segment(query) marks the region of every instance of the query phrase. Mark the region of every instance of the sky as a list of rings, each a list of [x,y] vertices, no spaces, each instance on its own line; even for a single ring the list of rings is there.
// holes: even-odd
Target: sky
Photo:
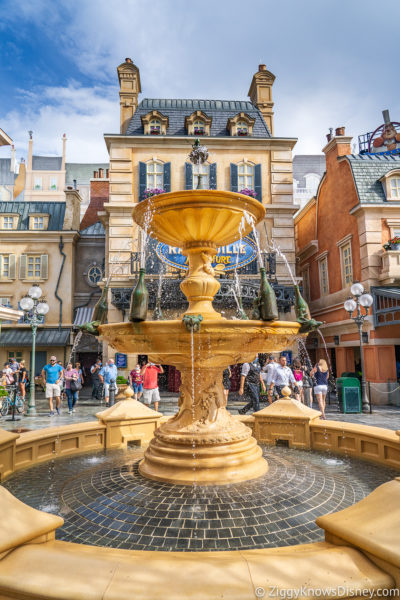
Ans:
[[[298,137],[294,154],[319,154],[324,146],[329,128],[343,126],[356,143],[358,135],[373,130],[383,122],[382,110],[389,109],[392,120],[400,122],[399,34],[400,0],[387,0],[383,5],[375,0],[350,0],[338,2],[327,0],[206,0],[199,2],[173,0],[0,0],[0,127],[14,140],[18,158],[27,154],[28,129],[33,131],[34,154],[60,155],[62,133],[67,135],[67,161],[72,162],[108,161],[103,133],[119,133],[119,107],[117,66],[129,56],[140,70],[143,98],[194,98],[246,100],[252,77],[261,62],[276,76],[273,92],[276,137]],[[9,149],[0,147],[0,157],[9,155]]]

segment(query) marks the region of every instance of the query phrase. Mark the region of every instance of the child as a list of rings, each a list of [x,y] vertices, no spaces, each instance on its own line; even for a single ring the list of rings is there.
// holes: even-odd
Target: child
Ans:
[[[130,373],[128,378],[130,386],[133,388],[135,401],[137,400],[142,396],[143,388],[143,378],[141,374],[141,370],[139,365],[137,364],[135,368]]]

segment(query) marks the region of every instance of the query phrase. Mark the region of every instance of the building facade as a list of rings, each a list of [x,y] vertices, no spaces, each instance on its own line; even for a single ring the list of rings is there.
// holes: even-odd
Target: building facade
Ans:
[[[274,137],[272,89],[275,77],[262,64],[252,79],[249,92],[250,101],[162,99],[139,99],[141,87],[139,70],[129,58],[117,68],[120,86],[120,118],[121,128],[119,134],[104,134],[110,157],[110,198],[104,209],[104,220],[106,231],[106,276],[111,275],[109,322],[121,322],[129,305],[129,297],[137,275],[132,270],[132,257],[137,251],[138,230],[132,219],[132,208],[143,199],[147,189],[157,188],[169,191],[197,188],[199,174],[208,189],[240,191],[246,188],[254,191],[258,200],[267,207],[266,219],[258,227],[262,248],[269,250],[273,241],[279,245],[293,269],[295,264],[293,215],[296,210],[293,199],[292,150],[297,140]],[[209,150],[209,161],[199,169],[190,163],[188,158],[194,138],[200,138]],[[282,295],[291,286],[291,280],[284,262],[276,257],[276,279],[281,286]],[[255,294],[258,286],[257,268],[255,263],[248,278],[250,290]],[[179,299],[180,305],[164,306],[163,310],[171,309],[173,314],[180,314],[185,304],[183,297]],[[180,294],[179,286],[168,280],[167,273],[165,289],[170,285],[173,299]],[[285,319],[284,310],[289,310],[292,303],[289,299],[281,314]]]
[[[321,179],[325,171],[326,166],[325,159],[325,155],[295,155],[293,158],[293,191],[294,203],[298,208],[302,209],[310,199],[315,196]]]
[[[358,329],[342,305],[349,296],[352,283],[359,280],[375,299],[371,313],[364,323],[363,346],[365,361],[365,375],[371,386],[372,402],[387,402],[388,383],[397,381],[400,356],[400,251],[387,246],[390,239],[400,234],[400,152],[393,152],[351,154],[351,138],[345,135],[344,128],[337,128],[335,135],[329,135],[327,145],[323,148],[326,158],[326,172],[321,181],[316,195],[295,217],[297,272],[302,278],[304,294],[309,303],[313,318],[325,322],[321,329],[326,341],[333,369],[339,377],[344,372],[356,372],[360,370],[360,352]],[[322,339],[315,335],[309,338],[308,345],[313,358],[326,357]]]

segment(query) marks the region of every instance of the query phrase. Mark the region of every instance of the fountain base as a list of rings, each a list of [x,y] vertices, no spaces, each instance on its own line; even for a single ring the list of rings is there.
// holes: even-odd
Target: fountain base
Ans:
[[[214,439],[209,438],[207,443],[197,443],[201,440],[189,435],[185,441],[181,436],[179,441],[170,436],[168,440],[163,435],[162,427],[156,431],[154,437],[145,453],[145,457],[139,465],[139,472],[145,477],[160,481],[177,484],[197,485],[226,484],[258,478],[265,474],[268,470],[268,463],[262,456],[262,451],[246,426],[240,424],[247,430],[245,439],[223,441],[224,436],[220,435]]]

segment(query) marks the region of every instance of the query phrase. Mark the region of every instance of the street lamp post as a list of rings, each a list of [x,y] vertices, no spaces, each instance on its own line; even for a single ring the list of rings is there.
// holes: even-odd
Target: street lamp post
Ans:
[[[367,395],[365,375],[364,364],[364,358],[362,342],[362,328],[364,321],[367,316],[369,311],[369,307],[373,304],[373,300],[372,296],[364,291],[364,286],[360,283],[356,282],[351,287],[351,293],[354,298],[350,298],[344,303],[344,307],[356,324],[358,328],[360,344],[360,353],[362,377],[361,382],[362,406],[362,411],[365,413],[370,412],[370,402]],[[366,312],[362,313],[361,311],[362,306]],[[354,311],[355,315],[353,316]]]
[[[30,393],[27,414],[29,416],[35,416],[37,413],[35,403],[35,358],[36,336],[38,325],[42,323],[42,318],[49,310],[49,306],[45,301],[41,301],[42,291],[38,285],[33,285],[29,290],[27,295],[21,299],[20,306],[25,314],[25,321],[29,323],[32,329],[32,349],[30,381]]]

